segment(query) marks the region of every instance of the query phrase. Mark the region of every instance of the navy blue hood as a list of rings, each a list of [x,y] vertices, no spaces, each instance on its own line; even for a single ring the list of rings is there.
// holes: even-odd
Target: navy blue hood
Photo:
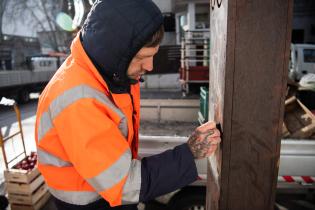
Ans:
[[[81,31],[81,41],[86,52],[107,84],[111,92],[116,93],[126,93],[130,91],[131,80],[127,76],[127,69],[132,59],[137,53],[150,39],[163,23],[163,17],[161,12],[157,6],[150,0],[97,0],[94,4],[86,19]]]

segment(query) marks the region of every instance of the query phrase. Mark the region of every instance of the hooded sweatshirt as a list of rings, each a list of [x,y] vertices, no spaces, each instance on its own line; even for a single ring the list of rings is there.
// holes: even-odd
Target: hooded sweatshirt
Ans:
[[[39,168],[52,194],[56,199],[58,206],[64,209],[111,209],[111,206],[123,205],[147,201],[161,195],[174,191],[191,183],[197,179],[197,171],[193,156],[187,144],[183,144],[163,153],[137,160],[140,101],[139,84],[132,84],[126,73],[131,60],[159,28],[163,21],[162,13],[151,0],[99,0],[94,3],[79,35],[72,43],[71,54],[54,76],[41,95],[38,107],[36,123],[36,140],[38,148]],[[130,209],[128,205],[118,209]],[[84,195],[81,200],[77,195]]]
[[[126,73],[130,62],[136,54],[145,44],[159,28],[163,22],[163,17],[157,6],[150,0],[101,0],[95,2],[84,24],[81,34],[82,43],[85,50],[91,59],[113,93],[127,93],[130,89],[130,81]]]

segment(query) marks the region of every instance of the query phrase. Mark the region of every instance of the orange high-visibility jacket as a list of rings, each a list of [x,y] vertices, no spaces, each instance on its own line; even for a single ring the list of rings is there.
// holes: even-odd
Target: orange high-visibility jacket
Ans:
[[[40,97],[38,106],[35,133],[38,151],[38,167],[54,197],[71,204],[84,205],[97,200],[103,197],[112,206],[138,202],[141,180],[141,164],[137,157],[140,99],[139,84],[131,85],[131,94],[112,94],[104,81],[85,52],[78,35],[74,40],[71,47],[71,54],[57,72],[44,90]]]

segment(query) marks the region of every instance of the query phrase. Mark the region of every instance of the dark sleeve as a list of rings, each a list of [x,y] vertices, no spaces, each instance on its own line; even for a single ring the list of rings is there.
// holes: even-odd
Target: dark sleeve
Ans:
[[[143,158],[141,162],[141,185],[140,196],[139,198],[140,202],[147,201],[161,195],[174,191],[187,185],[197,180],[198,175],[197,170],[195,163],[194,158],[186,142],[185,144],[175,147],[175,148],[153,156]]]

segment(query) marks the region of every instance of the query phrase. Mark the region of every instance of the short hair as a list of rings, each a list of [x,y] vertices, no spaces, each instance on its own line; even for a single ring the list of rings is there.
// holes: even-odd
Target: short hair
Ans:
[[[158,30],[154,33],[152,37],[148,40],[144,46],[145,47],[155,47],[160,44],[163,38],[164,34],[164,28],[163,23]]]

